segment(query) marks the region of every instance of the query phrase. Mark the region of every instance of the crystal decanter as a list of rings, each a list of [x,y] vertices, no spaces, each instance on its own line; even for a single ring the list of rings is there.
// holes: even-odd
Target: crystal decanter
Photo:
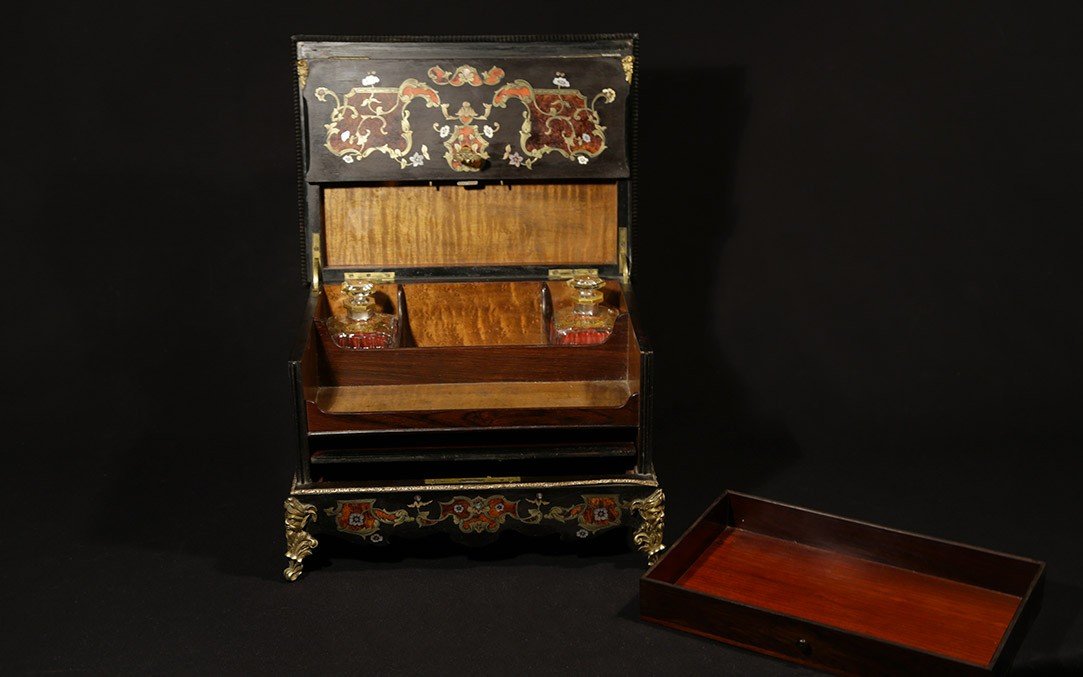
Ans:
[[[397,319],[394,315],[380,312],[373,295],[374,285],[370,282],[359,282],[345,281],[340,288],[345,298],[343,302],[344,313],[327,319],[326,324],[332,339],[337,347],[352,350],[377,349],[397,347]]]
[[[570,279],[566,282],[576,293],[572,305],[562,307],[555,310],[552,317],[550,343],[554,345],[572,346],[583,345],[594,345],[604,343],[611,334],[618,310],[602,303],[605,281],[596,275],[579,275]]]

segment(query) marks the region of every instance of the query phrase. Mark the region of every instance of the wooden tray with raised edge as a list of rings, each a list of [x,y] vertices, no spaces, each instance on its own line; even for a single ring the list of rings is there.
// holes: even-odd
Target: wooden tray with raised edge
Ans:
[[[640,615],[647,620],[818,669],[845,674],[982,674],[1004,671],[1038,606],[1045,563],[830,515],[733,492],[725,492],[641,579]]]

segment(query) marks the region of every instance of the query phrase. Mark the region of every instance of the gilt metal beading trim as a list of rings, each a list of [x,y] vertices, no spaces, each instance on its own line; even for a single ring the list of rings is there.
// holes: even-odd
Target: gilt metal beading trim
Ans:
[[[327,488],[321,487],[303,488],[297,486],[295,478],[291,494],[298,496],[343,494],[352,493],[372,493],[458,491],[529,489],[545,489],[579,487],[590,487],[602,485],[658,487],[657,479],[633,478],[603,478],[588,480],[561,480],[545,482],[541,481],[449,484],[423,485],[360,486]]]

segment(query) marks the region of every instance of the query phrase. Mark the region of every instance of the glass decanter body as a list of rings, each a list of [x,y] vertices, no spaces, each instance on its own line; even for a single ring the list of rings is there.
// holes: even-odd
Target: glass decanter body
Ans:
[[[569,279],[567,283],[576,293],[573,303],[557,309],[553,312],[550,339],[551,344],[566,346],[593,345],[604,343],[611,334],[618,310],[602,303],[603,297],[602,289],[606,283],[596,275],[581,275]]]
[[[343,313],[327,319],[326,326],[335,345],[341,348],[352,350],[379,349],[397,347],[397,318],[393,315],[379,311],[373,295],[374,285],[370,282],[358,282],[347,281],[340,287],[345,298],[343,302]]]

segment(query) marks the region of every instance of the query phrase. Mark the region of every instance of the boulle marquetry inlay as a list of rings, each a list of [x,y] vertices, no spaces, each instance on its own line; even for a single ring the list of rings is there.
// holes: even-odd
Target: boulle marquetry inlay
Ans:
[[[334,107],[330,115],[330,122],[323,126],[328,130],[324,147],[350,164],[363,159],[378,151],[399,162],[401,168],[421,165],[429,157],[427,146],[423,145],[420,150],[410,155],[413,144],[413,132],[409,123],[409,106],[416,99],[424,100],[426,108],[440,106],[439,94],[426,84],[414,79],[408,79],[395,88],[384,88],[373,86],[380,81],[374,73],[361,80],[371,85],[355,87],[341,97],[324,86],[315,90],[315,97],[322,102],[329,97],[334,100]]]
[[[579,537],[584,538],[599,531],[622,525],[622,512],[631,508],[630,502],[622,501],[619,494],[584,494],[581,502],[568,506],[552,506],[540,492],[532,499],[512,499],[502,494],[483,496],[456,495],[445,501],[423,500],[418,495],[405,509],[389,510],[377,507],[377,499],[338,500],[335,507],[325,509],[327,516],[335,517],[338,531],[368,538],[372,542],[382,542],[383,536],[378,533],[382,526],[394,527],[411,523],[420,529],[449,521],[463,533],[495,533],[510,519],[526,524],[539,524],[547,520],[563,523],[572,522],[580,526]]]
[[[498,87],[487,100],[459,101],[452,91],[442,94],[432,86],[410,77],[397,87],[379,87],[380,75],[374,71],[361,78],[360,84],[341,96],[325,86],[316,88],[315,95],[320,102],[333,101],[324,147],[348,164],[365,159],[377,151],[398,162],[402,170],[423,166],[431,157],[426,142],[414,150],[414,131],[410,125],[410,105],[416,98],[424,101],[426,108],[439,108],[446,123],[434,122],[432,143],[442,143],[446,150],[443,156],[449,167],[458,172],[477,172],[492,161],[489,151],[490,142],[498,135],[502,126],[489,118],[495,108],[506,109],[511,101],[517,101],[523,108],[517,143],[504,143],[501,159],[510,167],[529,170],[547,154],[554,152],[579,165],[587,164],[606,150],[605,129],[597,109],[599,103],[612,104],[617,97],[614,88],[606,87],[592,97],[573,87],[570,73],[555,71],[551,87],[537,88],[525,79],[517,79],[500,86],[506,74],[503,68],[493,65],[485,71],[466,63],[450,71],[436,64],[426,74],[435,85],[463,88]],[[458,101],[457,107],[449,99]]]

